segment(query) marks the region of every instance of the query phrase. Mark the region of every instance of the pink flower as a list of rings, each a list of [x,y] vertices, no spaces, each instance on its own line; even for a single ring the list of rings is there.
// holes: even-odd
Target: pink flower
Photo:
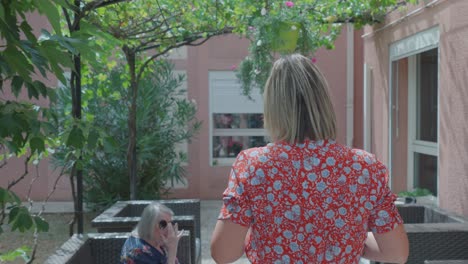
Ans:
[[[251,26],[249,26],[248,29],[250,31],[254,31],[255,29],[255,27]]]
[[[312,59],[311,57],[311,62],[314,63],[318,62],[317,61],[317,60],[314,56]]]
[[[288,8],[289,6],[289,8],[294,6],[294,3],[291,1],[286,1],[285,4]]]
[[[236,70],[237,69],[237,65],[235,64],[234,64],[229,68],[232,70]]]

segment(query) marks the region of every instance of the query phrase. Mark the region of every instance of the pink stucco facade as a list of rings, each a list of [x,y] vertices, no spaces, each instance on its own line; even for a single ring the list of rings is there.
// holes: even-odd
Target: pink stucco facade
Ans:
[[[468,49],[468,20],[465,16],[468,12],[468,0],[441,0],[439,1],[425,1],[417,6],[410,7],[406,10],[392,13],[387,17],[386,22],[379,26],[366,28],[364,34],[364,61],[372,70],[373,111],[372,128],[372,149],[383,162],[389,162],[389,121],[390,71],[389,66],[390,46],[394,43],[412,36],[422,31],[437,27],[439,31],[438,52],[438,87],[439,91],[438,102],[438,202],[440,207],[468,216],[468,117],[468,90],[466,86],[468,82]],[[392,188],[397,191],[406,189],[407,143],[407,135],[400,133],[400,140],[393,140]],[[404,106],[408,106],[408,98],[403,95],[407,88],[408,61],[403,58],[399,62],[398,80],[400,87],[399,103]],[[408,110],[403,107],[399,113],[401,125],[399,130],[406,134]]]
[[[189,147],[189,164],[187,169],[189,185],[187,189],[178,189],[173,193],[173,197],[195,197],[203,199],[220,199],[228,181],[230,166],[211,166],[210,161],[210,155],[209,142],[210,138],[209,123],[209,85],[208,72],[213,71],[231,71],[231,67],[238,64],[247,54],[248,42],[235,36],[226,36],[213,39],[201,46],[189,48],[187,52],[187,60],[176,61],[177,70],[187,70],[189,98],[196,100],[198,107],[197,118],[203,121],[203,126],[198,136]],[[346,33],[345,29],[337,41],[335,50],[319,50],[316,54],[317,63],[328,80],[337,116],[338,130],[337,141],[346,144],[346,60],[347,54]],[[356,37],[354,46],[358,55],[354,59],[354,66],[362,70],[362,44],[361,39]],[[357,78],[353,84],[362,86],[362,78]]]
[[[220,199],[223,191],[227,184],[230,167],[210,164],[209,87],[209,73],[215,71],[232,71],[232,66],[239,64],[247,54],[248,46],[248,41],[233,35],[212,38],[203,45],[196,47],[189,47],[180,55],[173,57],[176,71],[186,72],[187,82],[188,98],[196,101],[198,107],[197,118],[202,121],[203,125],[200,132],[188,147],[189,161],[186,168],[188,185],[183,188],[174,189],[172,197],[183,198]],[[353,86],[362,88],[362,61],[363,47],[361,37],[362,31],[354,31],[353,50],[347,50],[347,33],[345,29],[336,42],[336,48],[332,50],[319,50],[316,54],[317,63],[328,80],[337,116],[338,130],[337,140],[346,145],[346,136],[347,86],[347,57],[349,51],[354,57],[351,67],[355,67]],[[29,175],[13,189],[20,197],[25,198],[31,185],[31,198],[38,201],[43,200],[53,189],[59,171],[54,171],[46,159],[40,164],[37,175],[34,166],[29,166]],[[23,160],[10,160],[8,165],[0,170],[0,185],[5,186],[13,180],[19,177],[23,171]],[[50,199],[52,201],[72,201],[71,190],[68,176],[63,176],[59,181],[56,189]],[[354,109],[356,125],[354,145],[359,146],[362,141],[358,126],[362,123],[359,93],[358,91],[354,98],[355,102]],[[33,16],[34,24],[43,27],[47,27],[39,17]],[[57,80],[52,78],[48,81],[52,85],[56,85]],[[40,104],[47,104],[45,100]],[[30,184],[34,179],[34,184]]]

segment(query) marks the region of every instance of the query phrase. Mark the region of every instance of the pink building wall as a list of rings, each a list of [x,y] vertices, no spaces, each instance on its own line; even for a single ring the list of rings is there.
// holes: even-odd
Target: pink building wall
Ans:
[[[237,65],[247,54],[248,41],[235,36],[216,37],[201,46],[188,48],[187,62],[176,61],[177,70],[187,70],[189,98],[196,100],[198,107],[197,118],[203,121],[203,126],[198,136],[189,147],[189,165],[187,169],[189,185],[187,189],[177,189],[172,196],[180,198],[193,197],[204,199],[221,199],[222,193],[227,185],[230,170],[230,166],[210,166],[209,131],[209,86],[208,71],[231,71],[232,65]],[[320,49],[316,54],[317,63],[324,74],[329,84],[337,117],[338,130],[337,141],[346,144],[346,44],[346,31],[344,30],[336,42],[335,50]],[[355,64],[362,70],[362,56],[355,58]],[[362,50],[361,40],[357,38],[355,47]],[[357,85],[362,85],[362,78],[356,81]]]
[[[388,152],[388,130],[389,64],[389,46],[393,43],[421,31],[437,26],[440,32],[439,49],[439,147],[439,205],[443,208],[468,216],[468,124],[467,120],[468,112],[468,90],[466,86],[468,79],[467,71],[468,67],[468,21],[466,17],[468,10],[468,0],[456,0],[444,1],[437,1],[430,7],[424,8],[426,1],[401,13],[395,12],[388,16],[384,24],[374,28],[369,27],[365,28],[365,34],[370,33],[364,40],[364,60],[373,70],[373,83],[374,95],[372,99],[374,107],[373,111],[374,117],[372,125],[373,133],[373,148],[379,158],[385,162],[389,161]],[[384,25],[396,21],[404,15],[420,8],[423,8],[419,12],[393,25],[378,31]],[[402,182],[395,185],[401,186]]]

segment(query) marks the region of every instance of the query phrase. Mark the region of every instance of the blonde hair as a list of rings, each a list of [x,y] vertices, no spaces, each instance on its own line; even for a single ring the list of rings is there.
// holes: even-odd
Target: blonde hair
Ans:
[[[336,138],[336,118],[332,103],[329,94],[327,82],[319,70],[310,59],[299,54],[292,54],[281,58],[274,63],[269,77],[266,83],[264,91],[264,124],[270,135],[273,141],[285,141],[291,144],[304,142],[305,139],[315,140]]]

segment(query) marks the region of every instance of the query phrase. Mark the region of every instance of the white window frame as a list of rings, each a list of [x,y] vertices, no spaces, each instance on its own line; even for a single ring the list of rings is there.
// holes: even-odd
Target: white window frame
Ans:
[[[240,106],[234,110],[214,109],[219,106],[214,106],[214,99],[215,80],[214,75],[222,79],[237,81],[237,78],[234,72],[230,71],[210,71],[209,74],[209,157],[209,166],[230,166],[234,163],[235,159],[234,157],[213,158],[213,137],[218,136],[267,136],[266,129],[252,129],[240,128],[226,129],[214,128],[213,123],[213,114],[263,114],[263,110],[252,111],[252,107],[246,107]],[[261,107],[256,107],[259,109],[263,109],[263,98],[258,89],[251,90],[251,95],[254,101],[250,101],[250,103],[261,104]],[[240,84],[237,88],[240,96],[245,97],[241,95]],[[247,97],[244,98],[248,101]]]
[[[439,150],[439,137],[436,143],[430,144],[426,142],[420,142],[415,140],[416,108],[414,103],[416,99],[416,55],[429,50],[439,47],[440,31],[438,26],[420,32],[398,41],[390,45],[389,64],[389,75],[388,118],[388,167],[390,175],[390,188],[392,180],[392,154],[393,150],[392,145],[392,124],[393,90],[393,81],[392,63],[403,58],[408,58],[408,154],[407,177],[407,186],[408,190],[413,189],[414,175],[414,152],[437,156],[438,170],[440,162]],[[440,78],[438,77],[438,105],[440,102]],[[438,113],[438,137],[440,136],[440,110]],[[440,74],[440,49],[439,50],[438,63],[438,76]],[[440,174],[437,171],[437,187],[439,191]],[[414,139],[414,144],[409,143]],[[440,203],[437,196],[437,204]]]
[[[372,132],[373,108],[373,95],[372,78],[373,70],[369,65],[365,63],[363,72],[365,73],[363,78],[364,82],[363,93],[363,126],[364,150],[369,151],[367,152],[372,152],[372,136],[373,130]]]
[[[437,124],[438,136],[437,143],[419,140],[417,140],[416,130],[417,122],[417,104],[415,103],[417,99],[417,80],[418,76],[417,69],[417,54],[416,54],[408,58],[408,131],[408,149],[407,182],[407,186],[410,191],[414,188],[414,154],[417,153],[429,155],[437,157],[437,164],[439,164],[439,138],[440,126],[439,119],[440,111],[438,111]],[[437,166],[437,190],[439,190],[439,166]],[[439,75],[438,78],[438,105],[440,102],[439,98],[440,92],[440,86]],[[438,65],[438,76],[441,68]],[[432,46],[426,50],[437,48]],[[440,59],[440,53],[437,58]],[[437,109],[440,109],[439,105]],[[438,63],[440,65],[439,60]]]

